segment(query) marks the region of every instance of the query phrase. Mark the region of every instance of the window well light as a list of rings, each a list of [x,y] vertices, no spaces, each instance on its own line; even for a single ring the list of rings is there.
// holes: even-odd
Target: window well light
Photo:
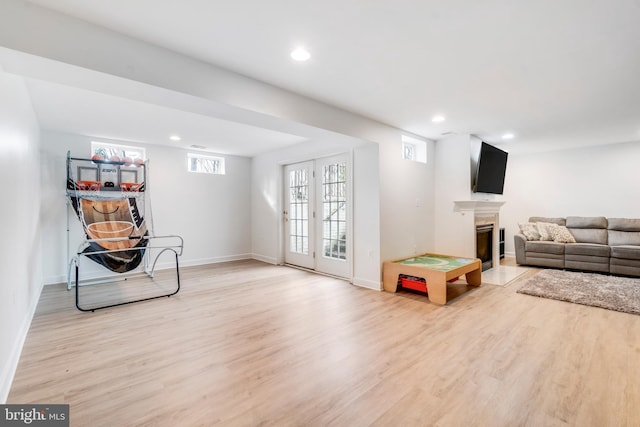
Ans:
[[[432,122],[437,123],[439,123],[445,121],[445,117],[441,115],[437,115],[432,118]]]
[[[173,141],[180,141],[181,139],[181,137],[177,135],[171,135],[169,139]]]
[[[292,51],[290,55],[292,59],[293,59],[300,62],[307,61],[310,57],[311,56],[309,52],[305,49],[301,47],[298,47]]]

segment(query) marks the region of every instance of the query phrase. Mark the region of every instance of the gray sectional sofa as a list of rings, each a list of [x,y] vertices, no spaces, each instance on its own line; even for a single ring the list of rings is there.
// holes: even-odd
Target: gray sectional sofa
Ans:
[[[527,265],[609,273],[633,276],[640,276],[640,219],[593,217],[573,217],[562,218],[530,217],[529,223],[521,225],[521,231],[514,236],[516,262],[521,265]],[[536,226],[540,227],[541,222],[543,231],[546,224],[555,224],[568,229],[573,239],[541,240],[536,239]],[[552,230],[560,228],[551,226]]]

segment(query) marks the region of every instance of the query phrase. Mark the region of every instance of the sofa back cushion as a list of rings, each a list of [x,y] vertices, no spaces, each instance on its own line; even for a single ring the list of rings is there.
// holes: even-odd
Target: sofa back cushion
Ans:
[[[608,233],[609,245],[613,246],[632,245],[636,245],[640,246],[640,219],[614,218],[610,218],[608,225]]]
[[[608,222],[605,217],[584,217],[568,216],[566,219],[566,225],[575,239],[577,243],[581,243],[608,244],[608,234],[607,230]]]
[[[608,229],[610,230],[627,231],[631,231],[640,232],[640,219],[618,218],[609,218],[608,223]]]
[[[566,226],[569,228],[594,229],[607,229],[608,223],[607,218],[603,217],[588,217],[568,216],[566,219]]]
[[[531,223],[538,222],[551,223],[563,226],[567,225],[566,224],[565,218],[558,218],[538,217],[530,217],[529,222],[533,222]]]

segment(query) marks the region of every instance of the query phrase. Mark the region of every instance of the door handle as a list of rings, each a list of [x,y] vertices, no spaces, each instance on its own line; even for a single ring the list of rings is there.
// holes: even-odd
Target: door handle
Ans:
[[[288,211],[286,210],[283,211],[284,221],[287,222],[288,222]]]

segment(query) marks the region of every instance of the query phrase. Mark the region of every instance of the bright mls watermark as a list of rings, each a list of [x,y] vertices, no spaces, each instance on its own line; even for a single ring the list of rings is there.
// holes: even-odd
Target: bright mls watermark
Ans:
[[[39,405],[30,405],[9,404],[5,405],[0,405],[0,427],[27,426],[50,427],[69,427],[69,405],[65,404]]]

